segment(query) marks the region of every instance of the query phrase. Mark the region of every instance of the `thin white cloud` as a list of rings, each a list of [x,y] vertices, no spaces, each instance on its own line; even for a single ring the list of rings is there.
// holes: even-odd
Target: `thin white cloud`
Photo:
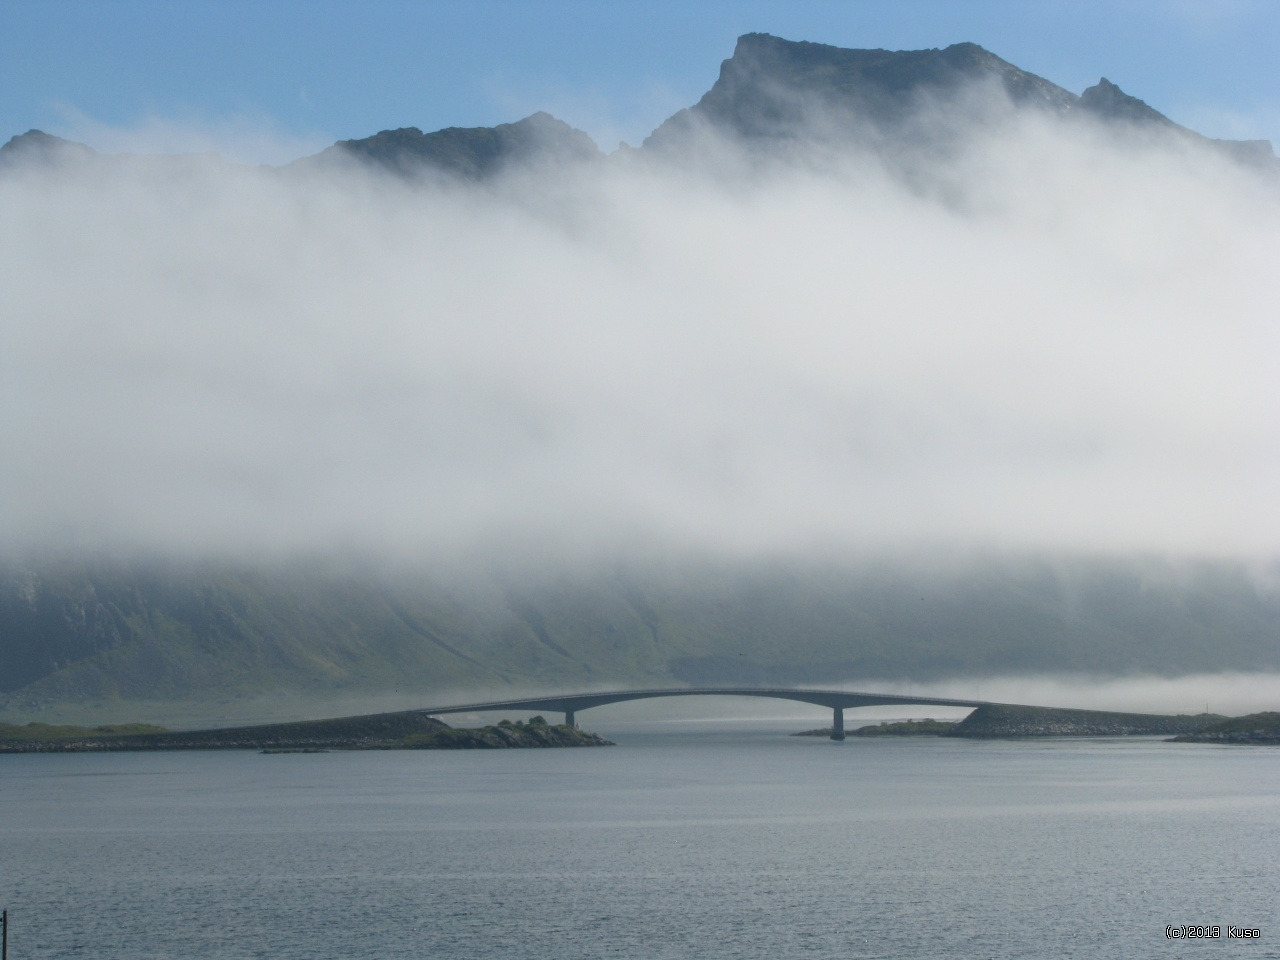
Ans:
[[[1179,122],[1190,128],[1215,138],[1245,140],[1264,139],[1269,131],[1280,131],[1280,107],[1274,104],[1259,103],[1250,108],[1241,109],[1241,104],[1236,104],[1229,107],[1221,103],[1198,101],[1177,105],[1170,111],[1177,116]]]
[[[333,138],[317,132],[301,135],[284,131],[274,120],[263,115],[242,115],[214,118],[144,116],[126,125],[107,123],[70,105],[59,107],[60,123],[49,132],[76,142],[84,143],[103,153],[147,155],[164,154],[216,154],[232,162],[246,164],[285,164],[299,157],[316,153],[333,142]],[[299,95],[305,100],[305,89]]]

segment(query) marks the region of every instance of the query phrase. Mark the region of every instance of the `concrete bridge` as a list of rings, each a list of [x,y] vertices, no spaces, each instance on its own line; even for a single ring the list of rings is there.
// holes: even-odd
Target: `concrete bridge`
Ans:
[[[987,701],[950,699],[934,697],[801,688],[712,687],[706,688],[645,689],[557,695],[429,708],[416,711],[429,715],[500,711],[544,711],[564,713],[566,725],[576,725],[576,712],[608,704],[645,699],[688,696],[718,696],[759,697],[796,701],[827,707],[833,710],[832,739],[843,740],[845,736],[843,710],[856,707],[918,705],[960,707],[976,707],[987,705]]]

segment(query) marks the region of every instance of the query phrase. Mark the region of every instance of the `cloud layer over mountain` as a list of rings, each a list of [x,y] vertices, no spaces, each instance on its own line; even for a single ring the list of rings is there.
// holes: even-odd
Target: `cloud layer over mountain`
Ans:
[[[730,143],[701,144],[702,167],[626,154],[578,167],[519,171],[486,186],[423,184],[363,169],[253,170],[205,160],[132,159],[14,167],[0,176],[0,287],[5,291],[0,336],[0,515],[6,549],[86,546],[245,556],[345,548],[432,558],[512,546],[578,555],[673,547],[736,556],[812,550],[870,552],[940,546],[1272,556],[1280,539],[1280,328],[1274,257],[1280,248],[1280,199],[1275,180],[1201,146],[1128,138],[1013,113],[962,135],[925,180],[850,147],[777,162],[739,155]]]

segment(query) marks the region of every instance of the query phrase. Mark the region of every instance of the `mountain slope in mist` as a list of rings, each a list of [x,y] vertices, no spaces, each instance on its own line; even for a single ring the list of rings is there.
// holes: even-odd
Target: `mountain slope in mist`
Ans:
[[[224,704],[281,694],[323,703],[394,693],[405,703],[551,689],[566,690],[605,686],[737,683],[829,685],[1043,674],[1128,676],[1280,671],[1280,591],[1260,584],[1251,570],[1236,564],[1022,559],[947,567],[684,564],[661,573],[636,571],[548,580],[479,576],[453,580],[401,574],[383,579],[298,567],[268,572],[210,564],[182,568],[104,563],[6,567],[0,588],[0,711],[15,718],[73,703],[171,717],[181,701]]]
[[[0,150],[0,280],[7,294],[0,341],[0,703],[10,716],[66,704],[234,702],[283,693],[318,701],[393,693],[422,700],[624,683],[863,683],[1033,673],[1156,675],[1280,669],[1274,492],[1280,486],[1274,250],[1280,247],[1280,209],[1270,145],[1208,141],[1104,80],[1078,96],[970,44],[925,51],[848,50],[745,35],[708,94],[664,123],[640,148],[603,157],[585,134],[544,113],[492,128],[382,131],[281,168],[249,169],[208,157],[112,157],[32,130]]]

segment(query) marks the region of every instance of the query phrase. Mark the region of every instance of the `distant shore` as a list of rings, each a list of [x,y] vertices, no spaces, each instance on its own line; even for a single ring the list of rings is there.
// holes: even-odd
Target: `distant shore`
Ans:
[[[1280,745],[1280,712],[1262,712],[1241,717],[1233,718],[1207,728],[1196,733],[1184,734],[1172,738],[1172,742],[1191,742],[1248,745]]]
[[[851,737],[904,736],[933,736],[981,739],[1056,737],[1145,736],[1175,736],[1179,741],[1186,742],[1234,720],[1217,714],[1181,715],[1158,715],[995,704],[988,704],[977,708],[961,721],[911,720],[850,729],[845,732]],[[817,736],[830,735],[830,727],[796,734]]]

